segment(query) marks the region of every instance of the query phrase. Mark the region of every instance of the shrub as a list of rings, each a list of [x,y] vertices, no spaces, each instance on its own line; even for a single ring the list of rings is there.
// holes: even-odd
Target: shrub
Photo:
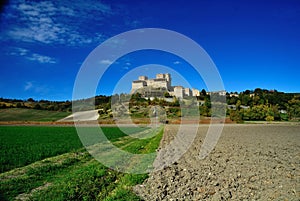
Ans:
[[[265,120],[268,121],[274,121],[274,116],[270,116],[270,115],[266,117]]]

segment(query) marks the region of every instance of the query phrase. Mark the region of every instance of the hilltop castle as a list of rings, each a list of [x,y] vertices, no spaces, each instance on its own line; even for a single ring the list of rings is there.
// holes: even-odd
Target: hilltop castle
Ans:
[[[168,73],[164,74],[160,73],[161,74],[156,74],[156,78],[152,79],[148,79],[148,77],[146,76],[140,76],[139,75],[138,80],[133,81],[132,84],[131,94],[137,92],[142,93],[145,97],[149,97],[162,96],[166,92],[168,92],[170,96],[174,96],[178,98],[182,98],[188,96],[199,96],[200,94],[199,90],[195,89],[192,90],[188,88],[185,88],[181,86],[172,86],[171,81],[172,83],[171,75]]]

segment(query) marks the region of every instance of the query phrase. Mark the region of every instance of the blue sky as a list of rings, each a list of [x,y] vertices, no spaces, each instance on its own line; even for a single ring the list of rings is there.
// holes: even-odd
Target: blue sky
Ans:
[[[299,76],[300,72],[300,1],[296,0],[233,0],[225,1],[221,0],[177,1],[137,1],[133,0],[111,1],[96,1],[90,0],[80,1],[28,1],[17,0],[9,2],[1,9],[0,30],[1,51],[0,60],[1,65],[0,82],[0,97],[26,99],[31,97],[35,99],[64,100],[71,100],[74,81],[82,64],[91,51],[107,39],[123,32],[141,28],[158,28],[169,29],[185,35],[200,44],[211,57],[219,71],[227,91],[239,91],[258,88],[275,89],[286,92],[300,92]],[[138,76],[133,69],[143,65],[152,64],[160,64],[175,70],[193,87],[201,89],[206,87],[201,79],[184,60],[174,55],[157,51],[142,51],[126,55],[111,65],[100,81],[97,93],[109,95],[122,76],[128,77],[128,86],[124,81],[119,91],[129,92],[132,78]],[[152,68],[144,71],[149,77],[168,69]],[[174,75],[174,85],[181,85],[179,77]]]

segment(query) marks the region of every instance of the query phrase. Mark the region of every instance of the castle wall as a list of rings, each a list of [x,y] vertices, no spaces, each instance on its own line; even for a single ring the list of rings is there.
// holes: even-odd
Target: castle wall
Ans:
[[[192,96],[200,96],[200,91],[196,89],[192,89]]]
[[[149,79],[148,78],[147,76],[139,76],[139,78],[137,79],[145,81]]]
[[[137,81],[133,81],[132,84],[132,88],[131,93],[134,93],[136,90],[147,86],[147,85],[146,81],[139,80]]]
[[[184,88],[184,95],[187,96],[191,96],[192,94],[191,90],[188,88]]]
[[[174,93],[175,97],[179,98],[183,98],[184,94],[184,91],[182,86],[175,86],[174,89]]]
[[[150,79],[149,80],[147,76],[140,76],[139,75],[138,80],[132,82],[132,88],[131,93],[133,93],[138,89],[140,89],[146,87],[150,87],[154,89],[165,89],[169,91],[170,95],[172,95],[178,98],[182,98],[185,96],[198,96],[200,95],[200,91],[196,89],[193,89],[192,91],[188,88],[184,88],[181,86],[177,86],[173,87],[171,84],[172,80],[171,79],[171,75],[168,73],[165,74],[161,73],[160,74],[156,74],[156,78],[154,79]]]
[[[163,88],[168,89],[168,84],[165,79],[160,78],[158,79],[151,79],[147,81],[147,86],[149,86],[155,88]]]

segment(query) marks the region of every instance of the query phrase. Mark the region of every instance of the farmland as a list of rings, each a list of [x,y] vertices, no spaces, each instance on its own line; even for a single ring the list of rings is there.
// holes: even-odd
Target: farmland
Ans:
[[[140,200],[131,190],[132,186],[142,182],[147,178],[147,174],[141,174],[137,175],[121,173],[108,168],[102,165],[88,154],[83,147],[78,137],[74,127],[18,126],[2,126],[0,129],[0,145],[1,149],[0,154],[1,161],[0,188],[0,200],[28,199],[35,200],[68,200]],[[102,130],[109,140],[121,149],[134,153],[153,153],[158,146],[163,133],[162,128],[154,137],[143,140],[130,137],[116,127],[103,127]],[[127,133],[136,133],[149,129],[147,128],[129,128],[124,128]],[[86,129],[96,129],[92,127]]]
[[[18,108],[7,108],[5,109],[1,109],[0,112],[0,121],[55,121],[65,117],[69,115],[71,113],[69,112],[56,111],[38,110],[34,109]]]
[[[300,196],[300,126],[299,124],[226,124],[223,129],[222,135],[214,149],[206,158],[200,160],[199,156],[200,148],[209,128],[209,125],[199,125],[197,135],[192,144],[182,157],[175,163],[164,169],[150,173],[149,178],[143,184],[135,187],[135,191],[146,201],[159,200],[246,200],[299,200]],[[179,125],[166,125],[163,138],[161,142],[161,148],[170,143],[176,135]],[[167,161],[172,155],[165,152],[163,159]],[[194,128],[186,126],[185,133]]]
[[[57,127],[35,126],[2,126],[0,129],[0,138],[1,140],[0,145],[1,149],[0,151],[1,173],[12,169],[17,167],[21,167],[29,164],[39,160],[76,150],[83,147],[77,135],[74,127]]]

